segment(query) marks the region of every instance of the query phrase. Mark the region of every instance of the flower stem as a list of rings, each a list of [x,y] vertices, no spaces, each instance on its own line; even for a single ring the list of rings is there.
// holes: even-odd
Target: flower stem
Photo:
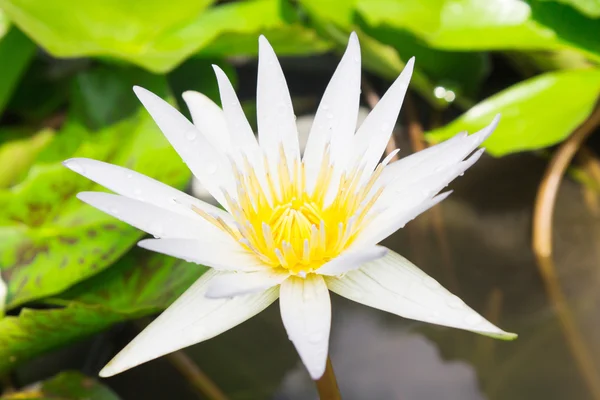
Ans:
[[[321,400],[341,400],[341,396],[338,387],[336,378],[330,358],[328,357],[325,371],[323,375],[320,379],[315,382],[316,384],[320,399]]]

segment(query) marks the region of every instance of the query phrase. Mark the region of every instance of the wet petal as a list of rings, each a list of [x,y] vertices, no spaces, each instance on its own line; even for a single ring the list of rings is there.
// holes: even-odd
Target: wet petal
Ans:
[[[181,214],[198,218],[197,214],[191,209],[191,205],[212,215],[222,218],[225,222],[233,224],[234,222],[230,214],[217,207],[197,199],[187,194],[142,174],[126,168],[96,160],[81,158],[74,158],[62,162],[66,167],[95,182],[121,195],[147,203]],[[184,207],[182,203],[189,205]]]
[[[381,246],[370,247],[347,251],[341,254],[341,255],[326,263],[316,271],[318,274],[335,276],[347,273],[352,270],[358,269],[362,265],[366,263],[382,257],[387,253],[388,249]]]
[[[200,217],[190,218],[163,208],[137,200],[113,194],[98,192],[81,192],[76,196],[82,201],[106,213],[143,231],[158,237],[185,238],[199,238],[209,235],[219,239],[228,240],[226,236],[222,231]]]
[[[387,256],[371,262],[365,265],[358,270],[347,273],[343,278],[331,277],[326,277],[327,286],[334,292],[351,300],[410,319],[462,329],[502,339],[514,339],[517,335],[503,331],[486,320],[457,297],[445,289],[436,281],[397,253],[390,251]]]
[[[236,326],[262,311],[277,299],[278,293],[277,288],[273,288],[261,293],[235,297],[230,299],[210,299],[205,296],[205,292],[212,280],[222,273],[210,269],[199,279],[178,299],[107,364],[99,374],[103,377],[109,377],[146,362],[164,355],[211,338]]]
[[[232,297],[265,290],[280,284],[290,276],[289,272],[277,271],[271,268],[269,268],[259,271],[244,273],[233,273],[223,274],[212,281],[206,293],[207,297],[213,298]]]
[[[227,153],[230,146],[230,138],[224,113],[221,108],[205,95],[195,91],[185,91],[182,96],[188,107],[194,124],[198,130],[204,134],[208,138],[212,144],[224,153]]]
[[[407,63],[403,71],[369,114],[358,130],[354,138],[354,162],[365,165],[365,179],[371,173],[379,162],[395,126],[412,75],[414,64],[414,56]]]
[[[225,155],[209,142],[203,133],[202,133],[178,111],[165,101],[151,92],[140,87],[134,87],[134,91],[163,133],[194,174],[220,204],[227,208],[227,203],[223,194],[224,189],[234,196],[235,192],[235,185],[230,165]]]
[[[352,151],[352,140],[356,127],[360,98],[361,56],[359,43],[356,34],[352,32],[346,50],[326,89],[315,116],[309,135],[303,160],[305,164],[307,186],[310,193],[313,189],[318,175],[326,146],[330,144],[331,148],[332,163],[336,169],[341,170],[345,165]]]
[[[285,78],[279,62],[274,51],[266,38],[261,35],[259,41],[257,95],[257,113],[258,133],[260,145],[272,166],[276,166],[280,163],[279,158],[280,146],[283,145],[285,155],[287,159],[287,165],[291,168],[299,157],[298,135],[291,98]]]
[[[234,271],[252,271],[263,270],[270,267],[265,266],[254,254],[247,251],[240,245],[233,241],[222,241],[206,235],[204,237],[196,239],[146,239],[139,242],[139,246],[146,249],[200,264],[208,266],[219,270]]]
[[[328,351],[331,317],[331,307],[329,294],[322,276],[310,273],[305,279],[293,276],[284,281],[280,288],[280,306],[283,323],[290,339],[296,348],[311,377],[316,380],[322,376],[325,370]]]

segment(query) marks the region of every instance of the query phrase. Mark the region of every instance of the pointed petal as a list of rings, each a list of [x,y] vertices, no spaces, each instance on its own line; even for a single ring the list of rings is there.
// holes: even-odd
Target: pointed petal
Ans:
[[[246,272],[263,270],[267,268],[255,255],[247,251],[240,245],[233,241],[227,242],[216,240],[212,237],[208,236],[198,239],[144,239],[137,244],[142,248],[211,267],[218,270],[233,271],[246,271]]]
[[[436,281],[397,253],[390,251],[386,256],[365,265],[359,270],[351,271],[342,278],[332,277],[327,277],[326,281],[329,289],[338,294],[351,300],[410,319],[467,330],[482,334],[504,339],[514,339],[516,335],[502,330],[487,321],[458,298],[445,289]]]
[[[349,249],[371,246],[375,245],[405,226],[408,222],[412,221],[416,217],[447,198],[453,191],[449,191],[422,202],[412,208],[406,210],[404,209],[397,212],[388,214],[382,213],[379,215],[361,231]]]
[[[359,44],[356,34],[352,33],[346,50],[326,89],[315,116],[309,135],[303,160],[305,164],[307,188],[311,194],[316,182],[326,146],[331,143],[332,162],[336,168],[344,168],[346,158],[352,153],[352,140],[356,127],[360,98],[361,56]]]
[[[123,196],[138,200],[174,212],[195,218],[199,216],[191,209],[191,205],[213,216],[217,216],[233,227],[234,221],[231,215],[217,207],[197,199],[187,194],[142,174],[126,168],[91,159],[81,158],[74,158],[62,162],[66,167],[95,182]],[[182,203],[189,205],[183,208]]]
[[[212,298],[233,297],[266,290],[274,286],[278,285],[290,276],[289,272],[278,271],[268,268],[260,271],[244,273],[233,273],[223,274],[213,280],[206,293],[206,296]]]
[[[198,129],[173,107],[165,101],[148,90],[135,86],[134,91],[139,99],[150,114],[163,133],[194,174],[220,204],[227,208],[227,203],[223,194],[223,189],[227,190],[233,197],[235,193],[233,176],[229,162],[222,153],[215,148]]]
[[[259,148],[258,144],[251,127],[246,117],[233,87],[226,74],[218,66],[213,65],[219,88],[222,106],[225,116],[231,143],[237,152],[242,151],[253,156],[258,156]]]
[[[464,133],[459,133],[454,137],[446,141],[416,153],[392,163],[385,168],[380,179],[383,185],[401,178],[406,180],[417,181],[437,171],[440,171],[463,160],[468,155],[485,141],[493,132],[498,124],[501,116],[497,115],[488,126],[477,132],[468,136]]]
[[[294,162],[300,158],[299,152],[298,135],[291,98],[283,72],[274,51],[266,38],[262,34],[259,38],[257,96],[257,120],[260,145],[268,159],[273,165],[277,165],[279,157],[280,146],[283,145],[287,160],[288,166],[293,167]]]
[[[341,255],[326,263],[315,272],[319,274],[335,276],[340,275],[359,268],[366,263],[382,257],[387,253],[388,249],[381,246],[370,247],[347,251],[341,254]]]
[[[466,160],[450,165],[443,169],[434,172],[416,181],[410,177],[406,179],[400,177],[395,181],[389,183],[379,198],[376,203],[376,207],[388,209],[392,212],[409,209],[422,202],[430,199],[449,184],[477,162],[485,150],[481,148]]]
[[[244,171],[245,167],[244,157],[248,160],[253,170],[244,172],[255,174],[269,202],[271,202],[269,187],[265,169],[263,153],[258,143],[250,125],[245,115],[232,85],[225,73],[218,66],[212,65],[217,78],[221,99],[229,133],[231,146],[230,152],[236,161],[239,168]]]
[[[106,213],[143,231],[158,237],[185,238],[201,238],[208,236],[227,242],[235,242],[219,229],[200,217],[191,218],[141,201],[113,194],[98,192],[82,192],[76,195],[82,201]]]
[[[293,276],[284,281],[280,288],[280,306],[283,323],[290,339],[296,348],[311,377],[315,380],[319,379],[323,374],[325,369],[328,350],[331,319],[331,307],[329,294],[325,282],[321,276],[316,274],[310,274],[304,279]]]
[[[358,164],[365,163],[365,177],[369,176],[379,162],[395,126],[412,75],[414,64],[414,56],[407,63],[403,71],[369,114],[358,130],[354,138],[354,162]]]
[[[388,184],[375,204],[373,208],[371,221],[359,233],[357,239],[353,245],[373,245],[390,235],[420,214],[446,198],[450,192],[434,197],[435,195],[457,177],[461,175],[477,161],[483,153],[484,149],[479,149],[469,159],[436,171],[418,181],[411,178],[407,180],[399,179]]]
[[[230,146],[229,134],[226,121],[225,116],[221,108],[205,95],[195,91],[187,91],[182,94],[182,97],[186,103],[192,117],[193,122],[197,129],[205,135],[214,146],[226,154]]]
[[[257,314],[266,308],[278,298],[278,288],[273,288],[261,293],[235,297],[231,299],[210,299],[205,296],[205,292],[211,281],[222,273],[210,269],[199,279],[178,299],[131,342],[100,371],[100,377],[109,377],[156,358],[214,337],[232,328]]]

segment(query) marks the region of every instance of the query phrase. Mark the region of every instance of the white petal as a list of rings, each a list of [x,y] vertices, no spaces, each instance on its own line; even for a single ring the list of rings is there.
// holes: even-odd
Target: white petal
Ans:
[[[269,202],[271,201],[268,183],[264,164],[263,153],[258,143],[250,125],[245,115],[232,85],[225,73],[218,66],[212,65],[217,78],[221,99],[229,133],[231,147],[230,152],[236,161],[238,166],[243,170],[245,165],[244,160],[246,157],[254,171],[246,171],[246,173],[254,173],[259,181],[266,195]]]
[[[353,244],[362,246],[376,244],[390,235],[420,214],[446,198],[451,192],[435,197],[435,195],[457,177],[461,175],[477,161],[483,153],[484,149],[480,149],[466,160],[437,171],[417,181],[413,179],[404,180],[400,178],[396,181],[389,183],[373,207],[372,218],[368,224],[358,233],[358,237]]]
[[[370,261],[383,257],[387,253],[388,249],[381,246],[374,246],[360,249],[347,251],[341,254],[341,255],[326,263],[315,272],[319,274],[335,276],[343,274],[355,269],[357,269],[362,265]]]
[[[235,242],[219,229],[210,223],[201,218],[192,218],[137,200],[113,194],[98,192],[82,192],[76,195],[82,201],[114,217],[156,237],[185,238],[201,238],[209,236],[225,241]]]
[[[468,136],[463,133],[458,134],[454,137],[446,141],[416,153],[392,163],[385,168],[380,179],[383,185],[400,178],[407,179],[411,181],[417,181],[426,176],[430,175],[434,172],[443,170],[449,166],[459,162],[485,141],[493,132],[500,120],[500,115],[497,115],[489,125],[478,132]]]
[[[226,74],[218,66],[213,65],[219,88],[221,100],[230,138],[231,144],[239,150],[252,155],[258,155],[255,153],[259,152],[259,146],[251,127],[246,117],[233,87]]]
[[[223,274],[212,281],[206,293],[207,297],[213,298],[232,297],[265,290],[277,285],[281,284],[284,280],[290,276],[289,272],[278,271],[269,268],[259,271],[244,273],[231,273]]]
[[[233,197],[235,193],[234,180],[229,162],[224,155],[208,141],[204,134],[199,131],[196,127],[174,108],[161,98],[147,90],[136,86],[134,91],[163,133],[194,174],[217,200],[227,209],[228,206],[222,191],[227,190]]]
[[[205,292],[211,281],[221,273],[210,270],[199,279],[178,299],[131,342],[101,370],[100,376],[107,377],[114,375],[161,356],[214,337],[236,326],[262,311],[277,299],[278,293],[277,288],[273,288],[261,293],[237,297],[230,299],[210,299],[205,296]]]
[[[354,138],[354,163],[365,163],[365,178],[367,178],[379,162],[395,126],[412,75],[414,64],[414,56],[407,63],[403,71],[369,114],[358,130]]]
[[[437,196],[431,199],[426,200],[409,209],[403,209],[396,213],[387,214],[383,213],[376,217],[371,223],[361,230],[349,249],[353,250],[357,248],[375,245],[405,226],[409,222],[425,211],[439,203],[448,197],[453,191],[448,191]]]
[[[74,158],[62,162],[65,166],[74,171],[120,195],[148,203],[193,218],[201,218],[191,208],[191,204],[213,216],[217,216],[231,225],[235,224],[232,216],[219,208],[197,199],[187,194],[142,174],[119,166],[95,160],[82,158]],[[183,207],[182,203],[188,205]]]
[[[0,273],[0,319],[4,316],[6,305],[6,301],[8,290],[7,286],[2,277]]]
[[[481,148],[465,161],[458,162],[436,171],[427,176],[422,176],[420,180],[415,180],[410,177],[405,178],[401,176],[396,180],[388,184],[375,204],[375,208],[384,208],[389,210],[388,214],[412,208],[422,202],[431,198],[456,178],[464,174],[465,171],[477,162],[485,150]],[[388,218],[385,214],[382,218]]]
[[[310,274],[304,279],[293,276],[284,281],[280,288],[280,306],[283,323],[290,339],[296,348],[311,377],[316,380],[322,376],[325,370],[328,350],[331,321],[331,307],[329,294],[325,282],[321,276],[316,274]]]
[[[303,160],[305,165],[307,188],[312,193],[320,168],[326,146],[331,143],[331,154],[334,168],[343,169],[346,160],[352,153],[352,138],[356,128],[360,96],[361,58],[359,43],[356,34],[352,33],[346,50],[325,91],[315,116],[308,140]]]
[[[240,245],[234,241],[226,242],[208,236],[198,239],[146,239],[139,242],[139,246],[146,249],[211,267],[218,270],[235,271],[254,271],[263,270],[267,268],[255,255],[247,251]]]
[[[257,95],[257,113],[258,133],[260,145],[271,164],[277,165],[279,157],[280,146],[283,145],[288,165],[292,169],[294,161],[299,159],[298,135],[291,98],[284,75],[276,55],[267,39],[262,34],[259,38]]]
[[[349,272],[343,278],[327,277],[326,281],[329,289],[338,294],[360,303],[407,318],[471,331],[500,338],[509,339],[516,338],[515,334],[505,332],[487,321],[456,296],[450,293],[437,282],[407,260],[394,252],[390,251],[387,256],[364,265],[361,269]]]
[[[185,91],[182,96],[188,107],[194,124],[198,130],[204,134],[208,138],[212,144],[226,154],[230,146],[229,135],[225,116],[221,108],[205,95],[195,91]]]

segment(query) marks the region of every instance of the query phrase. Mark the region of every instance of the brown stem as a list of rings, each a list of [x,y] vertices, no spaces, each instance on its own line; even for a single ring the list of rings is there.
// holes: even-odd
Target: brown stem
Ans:
[[[228,400],[227,396],[216,385],[183,351],[177,351],[166,356],[171,363],[186,379],[202,396],[210,400]]]
[[[600,182],[600,161],[588,147],[582,146],[577,155],[578,160],[581,165],[581,169],[587,174],[590,179],[598,185]],[[586,185],[582,185],[582,188],[584,200],[589,210],[594,216],[598,216],[600,213],[600,207],[599,194],[597,188]]]
[[[341,400],[341,397],[332,364],[331,360],[328,356],[325,373],[323,375],[320,379],[315,382],[318,390],[320,400]]]
[[[562,179],[572,159],[585,140],[600,123],[600,107],[596,107],[594,111],[582,125],[575,130],[553,155],[538,189],[534,207],[532,245],[538,264],[539,271],[544,282],[546,289],[559,320],[568,345],[592,396],[595,400],[600,400],[600,377],[589,351],[573,317],[561,288],[552,257],[552,217],[558,190]]]

